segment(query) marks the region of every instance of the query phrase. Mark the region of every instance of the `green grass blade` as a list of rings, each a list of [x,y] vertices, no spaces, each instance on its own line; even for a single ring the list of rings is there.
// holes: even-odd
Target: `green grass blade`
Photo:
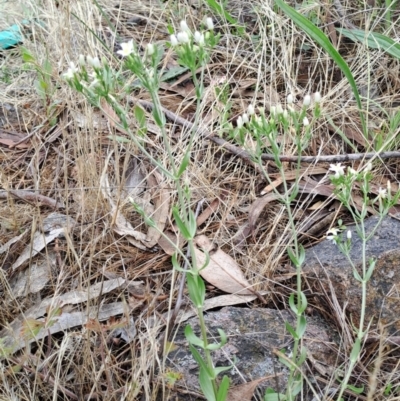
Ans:
[[[379,33],[373,32],[366,32],[362,30],[356,29],[352,29],[350,30],[341,28],[337,28],[338,31],[345,36],[350,39],[364,43],[370,48],[375,49],[381,49],[383,50],[392,56],[400,60],[400,44],[395,42],[394,40],[389,37]]]
[[[307,34],[326,51],[341,70],[346,77],[351,87],[359,109],[363,133],[365,138],[368,139],[368,134],[360,97],[355,80],[348,65],[331,43],[326,35],[316,26],[290,6],[285,3],[284,0],[275,0],[276,4],[280,7],[285,14],[291,18],[293,22]]]

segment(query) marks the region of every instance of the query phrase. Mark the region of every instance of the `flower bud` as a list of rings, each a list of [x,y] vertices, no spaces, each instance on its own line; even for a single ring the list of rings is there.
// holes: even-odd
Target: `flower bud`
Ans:
[[[245,112],[242,116],[242,120],[244,124],[247,124],[249,122],[249,118],[247,114]]]
[[[209,30],[213,30],[214,28],[214,26],[213,21],[211,17],[207,17],[206,20],[206,25]]]
[[[280,115],[283,113],[283,109],[281,104],[279,103],[276,107],[276,112],[279,116]]]
[[[250,115],[250,116],[254,114],[255,113],[254,106],[251,104],[249,104],[247,111],[248,115]]]
[[[155,48],[153,44],[152,43],[148,43],[147,46],[147,54],[150,56],[154,54],[155,50]]]
[[[180,27],[182,31],[187,33],[188,34],[192,33],[191,32],[185,20],[182,20],[180,23]]]
[[[86,62],[85,61],[85,56],[82,54],[80,54],[79,57],[79,64],[82,66],[84,66]]]
[[[179,43],[176,35],[174,34],[173,33],[170,37],[170,41],[172,46],[177,46]]]
[[[387,182],[387,190],[390,195],[391,192],[391,183],[389,179]]]
[[[310,123],[309,122],[309,121],[307,117],[304,117],[303,121],[303,125],[306,127],[307,125],[308,127]]]
[[[352,236],[352,234],[351,230],[348,230],[347,233],[347,239],[350,240],[351,240]]]
[[[198,31],[197,30],[194,34],[194,39],[199,46],[203,46],[205,42],[204,35],[205,34],[203,34]]]
[[[185,44],[185,43],[189,43],[189,37],[187,33],[188,32],[182,31],[177,34],[177,38],[178,42]]]
[[[311,97],[308,93],[307,96],[306,94],[303,100],[303,106],[307,107],[308,106],[310,105],[311,101]]]
[[[289,94],[287,97],[287,104],[289,105],[293,104],[293,101],[294,99],[292,95],[293,94]]]
[[[321,96],[320,92],[315,92],[314,97],[315,104],[316,103],[320,103],[321,101]]]
[[[370,162],[368,162],[365,168],[365,171],[368,172],[372,170],[372,163]]]
[[[242,116],[239,116],[237,120],[237,128],[240,128],[238,129],[242,128],[244,123],[243,122]]]

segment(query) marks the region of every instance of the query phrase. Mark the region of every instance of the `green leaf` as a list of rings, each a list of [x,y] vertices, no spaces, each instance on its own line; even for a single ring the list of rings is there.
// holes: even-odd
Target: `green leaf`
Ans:
[[[365,281],[369,281],[374,271],[376,263],[377,260],[371,259],[369,261],[369,267],[367,271],[364,279]]]
[[[359,338],[357,338],[355,342],[349,358],[351,362],[355,363],[358,359],[360,352],[361,346],[361,342]]]
[[[366,44],[369,48],[382,50],[394,57],[400,60],[400,43],[398,43],[394,40],[389,37],[379,33],[375,32],[366,32],[362,30],[358,29],[352,29],[336,28],[339,32],[348,38]]]
[[[204,368],[200,368],[199,380],[201,389],[203,393],[207,400],[208,401],[216,401],[216,395],[215,395],[212,381],[208,375]]]
[[[277,393],[276,391],[271,388],[267,388],[266,392],[265,390],[264,401],[286,401],[287,399],[286,395],[281,393]]]
[[[222,372],[226,371],[231,370],[233,366],[225,366],[221,367],[217,367],[213,368],[214,373],[214,377],[218,377],[216,376]]]
[[[351,87],[358,106],[364,136],[367,140],[368,134],[367,127],[363,113],[361,101],[355,80],[348,65],[331,43],[326,35],[306,18],[300,14],[293,8],[288,5],[284,0],[275,0],[277,4],[294,22],[297,25],[326,51],[336,64],[339,67],[346,77]]]
[[[205,284],[203,279],[197,274],[187,274],[186,279],[190,298],[195,306],[195,307],[199,308],[203,306],[204,305],[205,293]]]
[[[299,338],[302,338],[306,330],[307,321],[306,320],[305,316],[300,316],[298,330],[297,328],[297,333]]]
[[[364,390],[364,386],[360,387],[356,387],[352,385],[348,384],[347,387],[349,389],[357,394],[362,394]]]
[[[189,210],[189,217],[188,230],[191,237],[191,239],[195,237],[197,229],[197,223],[195,213],[191,210]]]
[[[285,322],[285,326],[286,328],[290,333],[295,340],[298,340],[299,339],[298,335],[292,326],[287,322]]]
[[[140,106],[136,105],[134,108],[134,114],[137,121],[140,127],[140,128],[144,128],[146,125],[146,116],[144,111]]]
[[[200,367],[200,369],[204,369],[209,378],[212,378],[213,376],[213,372],[210,372],[208,367],[206,363],[203,359],[201,355],[193,345],[189,345],[189,348],[194,358]]]
[[[190,344],[195,345],[201,348],[204,348],[204,341],[194,334],[193,330],[190,325],[186,325],[184,332],[185,336],[189,342]]]
[[[218,391],[217,397],[217,401],[225,401],[226,399],[230,384],[230,381],[228,377],[226,376],[224,376],[220,384]]]
[[[22,48],[22,58],[24,62],[29,63],[35,63],[35,59],[26,48]]]
[[[300,266],[298,258],[296,256],[293,251],[289,246],[287,249],[288,255],[290,259],[296,268]]]
[[[178,208],[175,205],[172,209],[173,217],[174,215],[175,222],[178,227],[178,228],[183,236],[186,240],[191,240],[192,238],[187,228],[180,217]]]
[[[191,152],[189,151],[187,151],[184,156],[182,162],[176,175],[176,178],[180,178],[183,173],[186,169],[188,165],[189,165]]]

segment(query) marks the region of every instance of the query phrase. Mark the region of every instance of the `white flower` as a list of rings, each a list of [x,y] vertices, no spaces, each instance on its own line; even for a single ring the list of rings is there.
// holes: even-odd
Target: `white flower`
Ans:
[[[347,239],[350,240],[351,240],[352,236],[352,234],[351,230],[348,230],[347,233]]]
[[[338,235],[339,234],[339,230],[336,228],[332,228],[328,230],[326,234],[326,238],[329,240],[335,241],[335,239]]]
[[[314,97],[315,104],[316,103],[320,103],[321,101],[321,96],[320,92],[315,92]]]
[[[344,169],[345,167],[340,164],[342,163],[339,163],[335,164],[330,164],[330,166],[329,170],[334,172],[335,174],[335,178],[339,178],[340,176],[344,175]]]
[[[211,17],[207,17],[206,20],[206,25],[209,30],[213,30],[214,28],[214,26],[213,21]]]
[[[154,54],[155,50],[155,48],[153,44],[152,43],[148,43],[147,46],[147,54],[150,56]]]
[[[79,57],[79,64],[82,66],[86,65],[85,64],[85,56],[82,54],[80,54]]]
[[[246,124],[250,121],[249,120],[248,114],[244,113],[242,116],[242,120],[244,124]]]
[[[304,117],[303,122],[303,124],[305,127],[310,125],[309,121],[307,117]]]
[[[254,114],[255,112],[254,106],[251,104],[250,103],[247,109],[248,116],[249,114],[250,116]]]
[[[311,101],[311,97],[308,93],[307,96],[306,94],[303,100],[303,106],[307,106],[306,107],[310,105]]]
[[[205,42],[204,38],[204,34],[203,34],[198,31],[197,30],[194,34],[194,38],[196,42],[199,46],[203,46]]]
[[[243,121],[242,116],[239,116],[237,120],[237,126],[239,129],[243,127],[244,122]]]
[[[182,31],[177,34],[177,38],[178,42],[183,43],[189,43],[189,37],[187,33],[188,32]]]
[[[188,33],[186,34],[191,34],[191,32],[186,22],[187,21],[182,20],[180,23],[180,27],[182,31]]]
[[[384,189],[380,187],[378,190],[378,199],[385,199],[387,196],[387,189]]]
[[[121,48],[121,50],[119,50],[116,52],[122,56],[122,57],[126,57],[130,55],[134,52],[134,45],[133,40],[129,40],[131,41],[123,43],[120,44]]]
[[[170,41],[172,46],[177,46],[179,43],[177,38],[175,34],[172,34],[170,37]]]
[[[293,104],[294,99],[292,95],[293,94],[289,94],[287,97],[287,104]]]
[[[94,68],[100,68],[101,66],[100,60],[96,57],[92,58],[92,57],[88,55],[87,57],[87,61],[89,65],[90,65]]]
[[[71,62],[67,71],[63,74],[64,78],[69,79],[73,79],[76,72],[77,74],[78,70],[78,69],[73,62]]]

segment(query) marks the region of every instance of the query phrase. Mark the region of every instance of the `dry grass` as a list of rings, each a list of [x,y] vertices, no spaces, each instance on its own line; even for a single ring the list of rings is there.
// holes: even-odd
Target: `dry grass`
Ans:
[[[127,345],[110,337],[112,318],[100,324],[93,321],[31,344],[0,364],[0,399],[23,400],[78,399],[132,399],[153,400],[162,386],[162,359],[159,355],[158,337],[166,325],[160,316],[172,307],[177,291],[176,277],[172,273],[170,258],[161,250],[148,251],[139,249],[113,231],[115,216],[100,188],[101,176],[107,172],[117,200],[124,189],[124,177],[135,157],[144,173],[142,184],[145,190],[153,167],[130,143],[120,144],[108,137],[116,133],[101,112],[92,108],[61,79],[69,61],[77,61],[79,54],[88,54],[106,59],[118,69],[112,54],[120,42],[132,37],[140,45],[168,40],[168,23],[177,27],[182,18],[195,25],[210,12],[202,2],[171,1],[115,2],[99,1],[103,12],[91,1],[45,1],[18,4],[14,12],[4,0],[0,6],[0,29],[24,18],[41,20],[44,27],[33,26],[24,45],[41,66],[46,59],[52,66],[51,80],[54,90],[50,97],[59,122],[54,129],[50,126],[49,105],[39,97],[33,85],[38,73],[21,61],[21,47],[5,52],[0,59],[0,96],[5,122],[0,131],[19,132],[22,137],[33,133],[25,146],[1,147],[0,186],[6,190],[17,189],[35,191],[65,204],[63,212],[77,221],[77,225],[67,238],[50,243],[40,257],[53,266],[48,284],[38,293],[15,297],[10,286],[11,275],[9,269],[52,209],[10,197],[0,200],[0,237],[3,244],[25,231],[25,236],[2,255],[0,325],[5,326],[44,299],[83,289],[107,279],[121,277],[138,285],[119,289],[74,306],[75,311],[119,301],[127,306],[121,317],[134,316],[137,333],[135,341]],[[348,85],[333,62],[286,18],[277,13],[271,2],[228,2],[232,14],[247,25],[247,35],[239,38],[227,24],[215,17],[222,39],[207,69],[206,87],[224,76],[229,84],[232,107],[230,117],[233,121],[251,103],[266,109],[279,101],[284,103],[289,92],[301,99],[306,93],[318,90],[323,94],[322,113],[307,155],[340,154],[353,151],[332,128],[325,117],[329,117],[350,139],[361,153],[369,147],[356,142],[360,132],[358,113]],[[260,175],[240,159],[199,138],[193,145],[193,161],[185,177],[191,185],[193,209],[202,200],[220,199],[219,209],[199,229],[238,261],[249,280],[257,290],[273,289],[278,295],[270,302],[280,302],[291,289],[291,282],[276,279],[288,272],[285,249],[293,234],[289,229],[285,212],[279,203],[270,203],[260,216],[257,229],[244,246],[237,247],[234,242],[235,235],[248,218],[248,210],[266,184]],[[364,95],[371,100],[368,115],[369,128],[396,142],[400,130],[388,131],[388,118],[382,110],[392,114],[400,105],[400,62],[379,51],[367,52],[363,46],[338,37],[340,52],[345,56]],[[354,382],[367,386],[369,400],[387,399],[383,392],[389,384],[398,385],[400,378],[398,360],[382,334],[382,341],[368,347],[354,375]],[[160,90],[163,106],[190,120],[195,109],[190,82],[184,81],[178,87]],[[379,30],[383,23],[379,6],[374,12],[356,12],[362,7],[349,4],[345,11],[349,19],[358,26]],[[222,107],[210,90],[203,102],[202,125],[217,131],[222,116],[214,111]],[[300,225],[313,214],[306,208],[324,197],[304,195],[293,206]],[[170,124],[173,150],[178,160],[183,157],[187,136],[181,127]],[[377,186],[389,178],[398,183],[398,162],[393,161],[375,170]],[[149,133],[147,147],[150,153],[167,167],[169,163],[160,138]],[[325,32],[338,11],[327,5],[314,9]],[[145,233],[144,223],[126,201],[121,207],[135,229]],[[400,15],[396,10],[389,36],[400,38]],[[324,225],[320,231],[304,236],[305,245],[317,241],[328,227]],[[167,69],[177,64],[167,49],[162,67]],[[33,258],[18,269],[29,273],[34,263]],[[338,350],[338,363],[343,363],[347,349]],[[148,94],[138,90],[133,95],[149,101]],[[285,154],[292,155],[295,147],[288,142]],[[176,194],[170,182],[164,181],[172,197]],[[271,174],[278,172],[270,162],[266,167]],[[117,34],[110,29],[105,15],[117,29]],[[155,195],[147,187],[146,196]],[[63,312],[73,311],[68,305]],[[294,167],[287,163],[288,172]]]

